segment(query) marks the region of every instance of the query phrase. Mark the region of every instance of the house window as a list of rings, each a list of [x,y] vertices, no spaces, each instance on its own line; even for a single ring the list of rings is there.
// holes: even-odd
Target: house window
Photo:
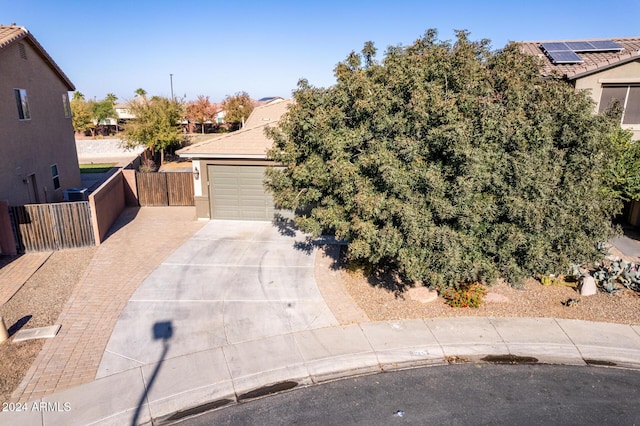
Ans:
[[[51,171],[54,188],[56,190],[60,188],[60,183],[58,171],[58,168],[56,164],[55,164],[51,166]]]
[[[71,112],[70,104],[69,101],[69,97],[67,93],[63,93],[62,96],[63,106],[66,118],[70,118],[72,113]]]
[[[20,120],[31,120],[27,97],[27,93],[25,89],[14,89],[14,92]]]
[[[605,111],[611,104],[615,100],[619,101],[623,108],[622,125],[640,125],[640,85],[618,85],[616,86],[604,86],[602,89],[602,93],[599,108],[599,112]]]

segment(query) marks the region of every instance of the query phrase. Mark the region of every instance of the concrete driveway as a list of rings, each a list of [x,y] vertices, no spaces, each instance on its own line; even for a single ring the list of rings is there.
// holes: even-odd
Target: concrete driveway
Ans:
[[[96,377],[102,377],[158,361],[236,343],[339,324],[325,303],[317,287],[314,276],[316,249],[305,242],[305,235],[287,226],[277,227],[268,222],[222,221],[212,220],[170,256],[143,282],[122,311],[107,346]]]

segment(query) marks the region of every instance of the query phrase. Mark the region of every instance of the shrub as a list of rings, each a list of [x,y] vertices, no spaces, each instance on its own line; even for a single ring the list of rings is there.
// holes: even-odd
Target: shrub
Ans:
[[[462,283],[494,283],[501,277],[515,285],[527,277],[564,271],[576,262],[595,262],[603,257],[595,245],[613,236],[612,217],[621,207],[615,191],[603,191],[605,171],[611,169],[613,150],[607,147],[614,124],[608,116],[594,114],[592,98],[559,79],[543,78],[537,58],[523,54],[515,43],[493,53],[486,40],[475,42],[460,30],[455,41],[438,41],[436,31],[430,31],[408,47],[389,47],[382,62],[374,59],[375,47],[367,43],[361,55],[352,53],[334,69],[338,83],[328,88],[315,88],[303,79],[294,94],[295,101],[277,125],[265,131],[274,142],[269,158],[282,167],[268,169],[265,183],[276,203],[284,208],[302,209],[295,222],[302,230],[317,235],[327,229],[340,239],[349,241],[348,258],[370,263],[375,268],[393,266],[403,279],[435,288],[457,287]]]
[[[484,286],[478,283],[469,283],[456,288],[454,287],[446,287],[441,289],[439,293],[445,299],[445,303],[452,307],[469,307],[478,308],[482,301],[483,296],[486,294],[486,290]]]

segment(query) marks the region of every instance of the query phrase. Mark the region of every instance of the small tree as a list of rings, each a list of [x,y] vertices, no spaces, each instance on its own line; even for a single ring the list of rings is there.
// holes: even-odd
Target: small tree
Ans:
[[[216,106],[209,101],[209,96],[199,95],[195,101],[188,102],[186,105],[186,117],[191,122],[199,122],[201,125],[201,132],[205,134],[205,122],[209,121],[213,121],[217,112]]]
[[[125,126],[122,138],[124,148],[131,148],[137,146],[144,146],[150,150],[153,156],[159,150],[161,157],[160,164],[164,163],[164,152],[168,148],[179,144],[183,138],[180,122],[183,116],[183,106],[181,100],[176,99],[172,100],[162,97],[155,96],[149,99],[144,96],[128,102],[132,114],[135,118]]]
[[[75,132],[83,133],[92,129],[94,125],[93,120],[93,114],[90,105],[85,100],[84,94],[76,90],[73,95],[70,105],[72,113],[72,124]]]
[[[113,100],[105,99],[101,101],[97,101],[90,102],[93,118],[95,121],[95,128],[99,130],[100,134],[102,134],[103,124],[106,119],[110,118],[114,118],[118,115],[115,110]]]
[[[640,143],[632,141],[633,132],[618,127],[611,136],[609,143],[609,148],[614,159],[613,163],[605,172],[604,179],[606,183],[605,189],[616,198],[626,201],[636,200],[640,200]]]
[[[348,257],[379,267],[394,268],[406,279],[434,287],[460,286],[475,282],[493,283],[500,276],[515,284],[530,275],[563,272],[571,264],[600,258],[596,243],[608,240],[613,232],[611,218],[621,207],[612,194],[604,190],[603,172],[612,164],[605,144],[610,140],[611,120],[593,113],[593,104],[587,93],[577,92],[564,81],[542,78],[537,62],[513,44],[493,53],[487,40],[469,41],[467,32],[459,31],[455,42],[439,41],[433,29],[408,47],[389,47],[382,63],[374,61],[375,48],[368,43],[363,51],[365,66],[360,55],[352,53],[334,69],[338,84],[327,89],[315,88],[303,80],[294,94],[295,102],[276,127],[266,130],[275,143],[268,157],[286,167],[268,169],[266,183],[278,205],[290,208],[303,207],[295,221],[303,230],[316,234],[327,231],[349,241]]]
[[[223,100],[221,108],[225,113],[224,119],[226,123],[230,123],[231,129],[229,130],[236,130],[240,128],[251,113],[255,107],[254,103],[246,92],[239,92],[232,96],[228,96]]]

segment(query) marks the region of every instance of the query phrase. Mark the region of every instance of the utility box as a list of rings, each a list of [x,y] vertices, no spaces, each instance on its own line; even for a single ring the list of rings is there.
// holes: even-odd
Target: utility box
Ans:
[[[64,200],[69,202],[80,201],[88,201],[88,188],[70,188],[64,191]]]

